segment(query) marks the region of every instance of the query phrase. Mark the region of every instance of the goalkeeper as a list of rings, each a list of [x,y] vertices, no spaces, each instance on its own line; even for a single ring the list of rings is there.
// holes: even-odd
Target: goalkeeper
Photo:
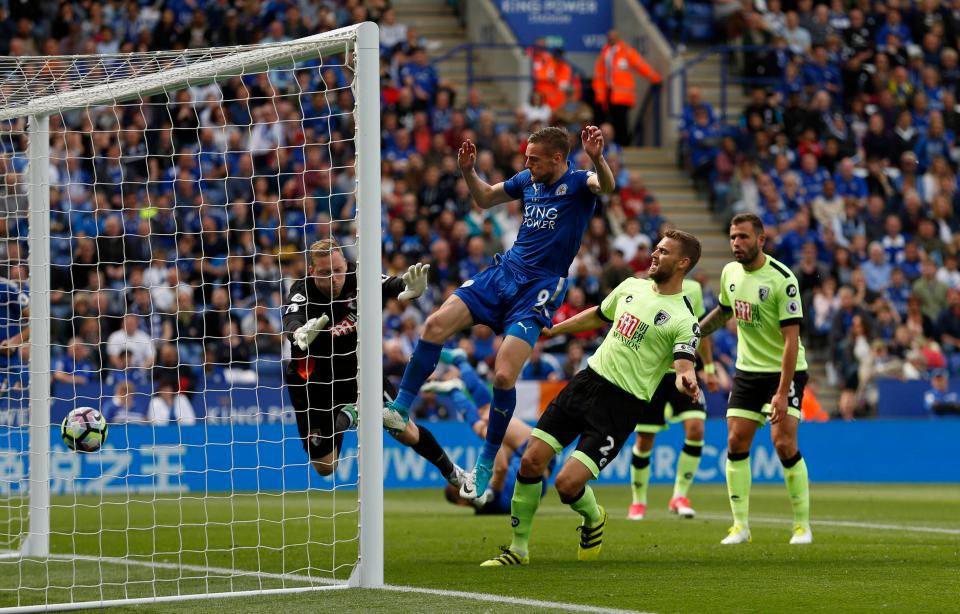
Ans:
[[[307,278],[294,282],[284,303],[283,316],[284,331],[292,342],[292,358],[286,371],[286,388],[295,411],[299,434],[313,466],[320,475],[327,476],[335,471],[344,432],[356,426],[357,420],[357,281],[355,264],[347,262],[338,243],[333,238],[313,242],[309,250],[310,267]],[[417,424],[398,434],[397,439],[434,464],[447,479],[459,486],[460,471],[450,460],[429,431]],[[417,299],[425,291],[429,265],[415,264],[401,277],[382,276],[383,298]],[[393,386],[384,379],[384,399],[389,402],[396,395]]]

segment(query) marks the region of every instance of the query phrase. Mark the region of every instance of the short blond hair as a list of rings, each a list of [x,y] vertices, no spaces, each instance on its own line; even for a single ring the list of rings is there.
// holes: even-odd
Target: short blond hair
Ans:
[[[341,247],[337,240],[332,238],[321,239],[316,241],[311,244],[309,249],[310,257],[310,261],[314,262],[324,257],[331,257],[336,252],[343,254]]]

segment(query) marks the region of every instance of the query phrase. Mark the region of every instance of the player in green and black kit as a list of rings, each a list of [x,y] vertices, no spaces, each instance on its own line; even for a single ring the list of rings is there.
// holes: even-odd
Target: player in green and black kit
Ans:
[[[630,471],[632,500],[627,517],[631,520],[642,520],[645,516],[651,468],[651,456],[656,434],[667,429],[668,410],[670,422],[683,422],[685,434],[685,441],[677,463],[674,490],[668,506],[669,511],[685,518],[692,518],[696,515],[687,496],[700,463],[704,441],[704,427],[706,416],[705,400],[702,395],[695,399],[677,390],[674,383],[675,376],[672,369],[663,376],[650,403],[635,428],[637,435],[632,452],[632,462]],[[696,280],[684,278],[681,291],[690,303],[697,318],[705,316],[702,287]]]
[[[704,344],[702,352],[705,361],[709,361],[711,345],[707,336],[722,327],[732,315],[738,320],[738,338],[736,371],[727,409],[728,433],[727,482],[734,522],[722,544],[737,544],[751,541],[748,520],[751,475],[749,453],[757,428],[763,425],[769,415],[773,444],[784,468],[784,477],[795,515],[791,544],[807,544],[813,542],[809,521],[809,491],[807,467],[798,449],[797,437],[804,387],[807,381],[807,367],[804,348],[799,336],[803,315],[797,280],[789,268],[762,252],[765,239],[761,218],[751,213],[734,216],[730,228],[730,243],[736,262],[728,263],[721,275],[719,305],[701,321]],[[708,387],[712,387],[711,376],[707,375],[705,381]]]
[[[518,472],[511,505],[513,539],[509,548],[502,548],[502,554],[481,564],[487,568],[528,564],[528,542],[533,518],[540,502],[542,473],[551,459],[579,437],[577,448],[556,476],[555,484],[561,500],[582,515],[578,560],[594,560],[599,555],[607,516],[587,482],[595,477],[617,454],[647,407],[664,373],[672,364],[677,370],[673,385],[695,399],[700,394],[693,366],[699,338],[699,324],[682,292],[682,278],[700,260],[700,243],[693,235],[669,229],[654,251],[648,280],[630,278],[621,283],[596,307],[586,310],[543,333],[555,335],[591,330],[609,323],[614,324],[584,370],[580,371],[550,404],[531,435]]]

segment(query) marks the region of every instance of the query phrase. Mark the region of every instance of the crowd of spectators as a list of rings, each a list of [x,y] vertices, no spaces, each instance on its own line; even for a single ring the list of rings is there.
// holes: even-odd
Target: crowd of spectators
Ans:
[[[281,299],[291,279],[305,275],[304,248],[314,239],[333,235],[354,255],[355,181],[350,59],[338,56],[298,65],[296,70],[273,70],[82,112],[62,112],[51,117],[51,331],[55,388],[101,384],[109,419],[192,421],[191,395],[209,388],[211,378],[240,377],[250,369],[262,377],[277,377],[289,348],[281,333]],[[590,169],[590,160],[580,152],[579,130],[595,116],[580,99],[579,83],[540,93],[511,115],[488,108],[481,94],[442,81],[428,59],[436,45],[399,21],[388,2],[308,0],[155,0],[114,0],[104,3],[64,0],[53,3],[0,3],[0,52],[13,56],[155,51],[288,40],[369,19],[379,20],[381,41],[382,171],[384,273],[399,274],[416,260],[432,263],[429,292],[413,305],[392,301],[385,306],[386,372],[397,374],[416,341],[424,315],[513,244],[523,218],[518,202],[485,212],[474,206],[456,163],[456,150],[467,137],[479,144],[478,173],[493,184],[523,169],[526,136],[549,122],[570,127],[573,163]],[[622,279],[647,270],[650,247],[665,220],[638,172],[627,172],[612,125],[603,123],[608,160],[617,178],[618,192],[601,205],[570,271],[571,288],[557,319],[564,319],[594,304]],[[0,195],[0,255],[7,278],[26,285],[26,141],[23,124],[9,123],[2,142],[3,191]],[[523,375],[529,379],[559,379],[573,375],[600,340],[595,333],[585,333],[541,347]],[[459,341],[483,370],[489,367],[498,342],[491,330],[479,327]],[[106,80],[112,59],[80,76]],[[561,51],[551,50],[551,70],[565,72]],[[131,401],[137,394],[153,395],[149,407]]]
[[[847,418],[868,411],[875,402],[874,377],[926,378],[934,368],[960,373],[960,282],[956,257],[960,241],[960,192],[958,186],[960,108],[957,104],[960,3],[935,0],[830,2],[768,0],[739,2],[724,18],[728,43],[744,46],[731,53],[750,101],[738,116],[723,117],[704,100],[698,87],[690,87],[681,125],[687,167],[721,221],[741,212],[757,213],[765,222],[769,252],[796,271],[809,317],[805,338],[816,354],[830,361],[829,376],[841,387],[840,412]]]

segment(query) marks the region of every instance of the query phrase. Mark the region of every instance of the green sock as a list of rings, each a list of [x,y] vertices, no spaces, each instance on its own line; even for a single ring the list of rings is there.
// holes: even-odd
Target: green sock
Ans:
[[[594,494],[590,486],[586,484],[582,495],[569,506],[584,518],[584,524],[589,527],[597,526],[602,518],[601,513]]]
[[[684,445],[677,464],[675,485],[673,497],[686,497],[693,482],[696,473],[699,467],[702,453],[703,441],[699,441],[685,440]]]
[[[784,467],[784,479],[791,502],[795,523],[809,527],[809,487],[807,466],[799,451],[795,457],[787,461],[783,461]]]
[[[729,454],[726,465],[726,475],[728,492],[730,499],[730,504],[735,523],[748,527],[749,505],[749,499],[752,479],[749,458],[749,453],[734,455],[741,458],[731,458]]]
[[[647,500],[647,493],[651,471],[650,459],[652,451],[642,452],[638,453],[634,448],[633,452],[632,463],[630,470],[631,482],[632,502],[646,504]]]
[[[528,551],[528,544],[533,518],[538,508],[541,499],[542,487],[542,477],[534,483],[523,483],[518,474],[511,502],[511,521],[513,529],[513,538],[511,543],[510,550],[522,556],[526,555]]]

